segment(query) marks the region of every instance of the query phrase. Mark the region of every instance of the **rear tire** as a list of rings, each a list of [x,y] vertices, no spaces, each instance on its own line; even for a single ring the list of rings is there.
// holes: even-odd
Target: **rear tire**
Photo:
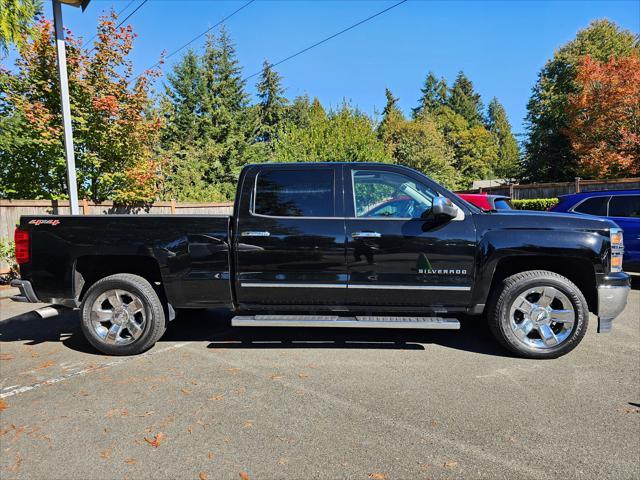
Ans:
[[[500,343],[516,355],[527,358],[550,359],[559,357],[569,352],[579,344],[587,331],[589,311],[587,302],[579,288],[565,277],[553,272],[541,270],[535,270],[518,273],[504,279],[490,301],[488,312],[488,320],[491,331]]]
[[[166,330],[166,320],[164,307],[157,293],[147,280],[137,275],[123,273],[108,276],[99,280],[90,287],[81,303],[81,325],[83,333],[91,345],[101,352],[111,355],[132,355],[141,353],[149,349],[159,340]]]

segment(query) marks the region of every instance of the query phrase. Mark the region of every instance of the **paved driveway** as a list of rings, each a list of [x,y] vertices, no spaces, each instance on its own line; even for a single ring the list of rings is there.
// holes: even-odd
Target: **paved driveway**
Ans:
[[[637,276],[627,309],[609,335],[596,335],[594,317],[584,342],[570,355],[549,362],[512,358],[495,343],[483,326],[466,321],[461,332],[249,329],[230,328],[226,314],[212,311],[175,320],[162,340],[149,353],[135,357],[105,357],[93,351],[80,334],[76,312],[42,320],[33,310],[34,306],[0,300],[0,477],[4,480],[15,478],[105,479],[164,478],[359,478],[363,479],[432,478],[640,478],[640,280]]]

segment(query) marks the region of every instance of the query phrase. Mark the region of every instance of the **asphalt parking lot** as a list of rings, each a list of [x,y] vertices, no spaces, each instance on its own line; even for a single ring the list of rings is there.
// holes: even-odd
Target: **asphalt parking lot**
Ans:
[[[173,322],[164,338],[148,353],[138,357],[106,357],[93,350],[83,338],[74,311],[43,320],[33,311],[36,306],[0,299],[0,478],[7,479],[242,478],[360,478],[364,479],[437,478],[640,478],[640,276],[635,278],[628,306],[610,334],[597,335],[595,316],[581,345],[567,356],[547,362],[513,358],[497,345],[483,325],[465,321],[461,332],[231,328],[225,313],[212,311],[180,317]]]

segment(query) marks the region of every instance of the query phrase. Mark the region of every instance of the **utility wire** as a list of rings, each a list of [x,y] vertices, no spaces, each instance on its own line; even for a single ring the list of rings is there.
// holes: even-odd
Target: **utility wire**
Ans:
[[[143,6],[149,1],[147,0],[142,0],[142,2],[128,15],[121,21],[116,25],[115,29],[119,28],[122,24],[123,24],[137,12]],[[94,46],[86,53],[88,54],[95,50],[95,46]],[[128,7],[132,2],[130,2],[121,12],[127,9]],[[95,38],[96,35],[91,39]]]
[[[217,23],[203,32],[198,35],[190,40],[186,43],[177,49],[168,54],[164,59],[165,60],[175,55],[193,43],[197,40],[201,38],[215,28],[222,24],[229,19],[251,4],[257,0],[250,0],[244,4],[240,7],[222,19]],[[155,64],[145,70],[146,71],[152,69],[161,64],[161,62],[156,62]],[[135,78],[137,79],[142,73]]]
[[[271,66],[275,67],[304,53],[316,47],[365,23],[395,8],[408,1],[409,0],[402,0],[354,24],[311,45],[271,65]],[[244,78],[245,81],[258,75],[262,72],[261,71],[255,73]]]

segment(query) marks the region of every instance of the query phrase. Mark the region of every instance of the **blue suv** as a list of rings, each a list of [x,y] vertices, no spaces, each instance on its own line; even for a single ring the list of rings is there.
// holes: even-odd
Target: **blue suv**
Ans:
[[[625,251],[623,261],[623,270],[631,272],[640,272],[640,190],[622,190],[618,191],[595,191],[566,195],[559,197],[559,204],[550,211],[591,215],[595,216],[606,217],[616,222],[624,230],[624,243]]]

